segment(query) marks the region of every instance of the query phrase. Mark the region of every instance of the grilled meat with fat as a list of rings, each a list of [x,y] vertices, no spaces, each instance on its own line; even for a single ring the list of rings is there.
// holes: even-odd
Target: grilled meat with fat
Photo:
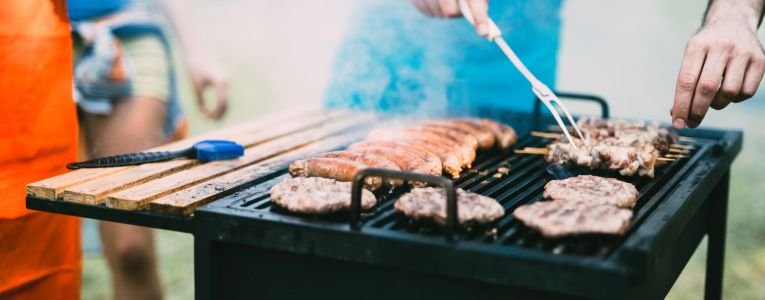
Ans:
[[[271,202],[281,207],[293,212],[312,214],[325,214],[349,209],[351,201],[351,182],[340,182],[333,179],[314,177],[296,177],[294,178],[286,178],[272,187],[270,191]],[[373,193],[368,190],[362,189],[361,208],[365,210],[372,208],[377,201]]]
[[[552,180],[545,185],[544,198],[551,200],[556,200],[580,202],[586,202],[594,204],[599,204],[610,205],[622,208],[633,208],[638,198],[638,192],[634,185],[612,178],[607,178],[589,175],[582,175],[562,180]]]
[[[559,200],[552,201],[542,201],[520,206],[513,212],[513,216],[529,227],[537,230],[545,237],[554,238],[587,234],[598,234],[621,235],[625,232],[631,221],[633,214],[631,210],[608,205],[597,204],[590,202],[583,202]]]
[[[615,171],[625,176],[631,176],[637,174],[641,176],[653,177],[655,164],[659,154],[651,144],[645,144],[638,146],[624,146],[617,143],[612,143],[611,140],[592,141],[588,146],[583,144],[575,138],[574,142],[578,144],[576,149],[570,143],[560,140],[548,144],[545,159],[548,163]]]
[[[426,219],[431,220],[438,224],[442,225],[446,225],[446,195],[443,188],[424,187],[426,188],[414,188],[408,193],[400,197],[394,205],[395,209],[408,217],[415,219]],[[490,223],[500,218],[504,215],[504,208],[494,199],[474,193],[468,192],[457,188],[458,218],[459,223],[463,225]]]
[[[333,179],[340,181],[347,182],[352,181],[356,173],[361,169],[367,166],[362,163],[354,161],[337,158],[312,157],[302,160],[297,160],[290,164],[288,172],[294,177],[319,177]],[[371,176],[364,179],[364,187],[372,190],[376,190],[380,188],[382,184],[382,178]]]
[[[636,146],[641,144],[650,143],[661,153],[665,153],[669,151],[671,145],[677,143],[679,139],[678,135],[670,128],[661,126],[657,123],[650,123],[638,120],[606,120],[591,118],[583,118],[578,121],[578,125],[585,136],[592,140],[614,139],[618,144],[628,146]]]

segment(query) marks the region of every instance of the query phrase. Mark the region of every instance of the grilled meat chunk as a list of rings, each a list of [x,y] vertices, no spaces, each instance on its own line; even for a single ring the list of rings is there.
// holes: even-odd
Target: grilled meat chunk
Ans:
[[[311,214],[325,214],[349,209],[351,201],[351,182],[340,182],[333,179],[314,177],[297,177],[295,178],[286,178],[272,187],[270,191],[271,199],[273,203],[290,211],[295,212]],[[362,193],[361,209],[366,210],[372,208],[377,201],[373,193],[363,188]]]
[[[648,123],[644,121],[634,120],[606,120],[590,118],[582,118],[577,122],[584,135],[593,140],[614,139],[616,144],[627,146],[636,146],[648,143],[652,144],[660,153],[665,153],[669,151],[670,145],[678,142],[678,135],[670,128],[661,126],[657,123]]]
[[[318,177],[334,179],[340,181],[348,182],[352,181],[356,173],[361,169],[366,167],[365,164],[353,161],[336,158],[330,158],[314,157],[303,160],[295,160],[289,167],[289,173],[294,177]],[[371,176],[364,179],[364,187],[372,190],[376,190],[380,188],[382,184],[382,178]]]
[[[395,209],[408,217],[415,219],[429,219],[440,225],[446,225],[446,195],[443,188],[438,188],[426,187],[424,188],[416,188],[399,198],[394,205]],[[461,189],[457,189],[458,215],[458,220],[460,224],[465,225],[490,223],[500,218],[504,215],[504,208],[494,199],[477,194],[465,191]]]
[[[381,168],[399,171],[401,170],[398,165],[383,156],[370,153],[366,153],[354,151],[334,151],[321,154],[318,156],[325,158],[336,158],[348,160],[362,163],[369,167]],[[394,179],[384,178],[384,183],[390,186],[399,186],[403,184],[403,181],[399,179]]]
[[[598,234],[621,235],[625,232],[631,221],[633,214],[631,210],[620,208],[610,205],[605,205],[588,202],[558,200],[552,201],[543,201],[520,206],[513,212],[513,216],[529,227],[536,229],[545,237],[554,238],[586,234]]]
[[[637,174],[641,176],[653,177],[655,164],[659,154],[651,144],[644,144],[636,147],[620,145],[612,140],[591,141],[591,145],[585,145],[575,138],[574,142],[578,144],[576,149],[569,143],[561,140],[548,144],[545,158],[546,162],[550,163],[597,169],[616,171],[625,176],[631,176]]]
[[[544,198],[551,200],[559,200],[579,202],[586,202],[596,204],[612,205],[621,208],[631,208],[635,205],[638,195],[638,190],[632,184],[611,178],[607,178],[589,175],[582,175],[562,180],[552,180],[545,185]]]
[[[432,153],[405,143],[388,141],[364,141],[355,143],[348,147],[349,150],[366,153],[370,153],[382,156],[392,161],[398,165],[401,170],[439,176],[442,172],[442,163],[439,157]]]

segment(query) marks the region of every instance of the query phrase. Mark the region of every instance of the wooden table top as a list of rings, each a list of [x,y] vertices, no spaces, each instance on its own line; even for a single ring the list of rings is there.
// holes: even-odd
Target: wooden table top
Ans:
[[[190,215],[198,207],[226,195],[229,190],[272,172],[274,164],[286,163],[313,153],[335,149],[360,138],[367,132],[361,129],[373,124],[378,119],[373,114],[338,110],[304,109],[276,113],[237,125],[154,148],[146,151],[180,150],[204,139],[222,139],[234,141],[246,146],[245,155],[237,159],[202,163],[192,159],[181,159],[135,166],[77,170],[29,184],[27,188],[28,196],[54,201],[65,201],[128,210],[144,210],[175,215]]]

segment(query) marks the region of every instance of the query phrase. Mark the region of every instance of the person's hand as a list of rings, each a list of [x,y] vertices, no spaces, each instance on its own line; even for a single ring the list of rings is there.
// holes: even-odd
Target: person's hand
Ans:
[[[227,109],[228,99],[228,92],[227,81],[225,72],[221,66],[209,60],[200,58],[189,58],[187,63],[197,102],[197,106],[200,112],[210,119],[219,120],[225,113]],[[207,102],[205,98],[205,90],[213,87],[215,96],[214,104],[212,108],[208,108]]]
[[[411,0],[418,10],[425,15],[431,17],[447,18],[460,17],[462,16],[459,6],[458,0]],[[482,37],[486,37],[490,34],[488,22],[488,0],[465,0],[472,11],[472,12],[475,23],[474,25],[477,33]]]
[[[677,81],[673,107],[671,111],[674,128],[681,129],[686,126],[695,128],[699,126],[710,107],[717,110],[723,109],[732,102],[737,103],[750,98],[755,94],[765,71],[765,55],[756,35],[756,24],[739,17],[731,17],[708,21],[701,29],[687,44]]]

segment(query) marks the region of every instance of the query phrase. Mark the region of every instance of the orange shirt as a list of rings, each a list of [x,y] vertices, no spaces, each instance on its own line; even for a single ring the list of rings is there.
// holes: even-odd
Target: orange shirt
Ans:
[[[66,172],[65,164],[76,159],[77,132],[75,107],[72,98],[72,79],[71,38],[64,0],[4,0],[0,6],[0,114],[0,271],[0,299],[79,299],[81,259],[79,221],[75,218],[25,210],[25,184]]]

